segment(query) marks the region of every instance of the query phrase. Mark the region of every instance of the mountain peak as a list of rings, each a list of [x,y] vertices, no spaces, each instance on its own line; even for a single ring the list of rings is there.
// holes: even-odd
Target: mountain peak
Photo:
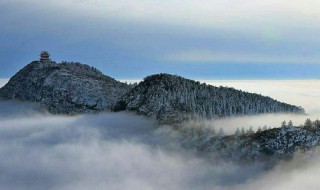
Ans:
[[[4,87],[0,89],[0,96],[9,99],[13,99],[26,100],[35,102],[39,102],[52,113],[60,113],[65,114],[90,112],[97,111],[110,110],[116,102],[118,98],[125,94],[131,87],[112,78],[103,74],[100,71],[93,67],[76,62],[65,62],[59,63],[49,60],[43,61],[33,61],[22,69],[15,75],[14,75]]]

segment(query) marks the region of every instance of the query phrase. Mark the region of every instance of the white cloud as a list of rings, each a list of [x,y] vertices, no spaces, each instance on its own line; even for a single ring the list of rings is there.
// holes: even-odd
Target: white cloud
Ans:
[[[231,163],[222,162],[218,164],[212,163],[209,159],[200,157],[192,150],[188,150],[181,147],[181,137],[169,127],[153,128],[153,121],[133,115],[124,113],[103,113],[95,115],[84,115],[75,117],[53,116],[35,111],[30,115],[21,114],[21,110],[28,110],[33,109],[33,104],[10,101],[0,101],[1,112],[10,113],[10,118],[0,113],[0,184],[2,190],[15,189],[93,189],[182,189],[210,189],[212,185],[217,186],[230,184],[227,179],[232,179],[240,183],[254,173],[260,173],[249,167],[240,167]],[[233,172],[244,172],[242,176],[236,176],[232,173],[225,173],[226,166]]]
[[[0,101],[0,182],[1,190],[38,189],[64,190],[83,189],[172,189],[176,190],[201,189],[233,190],[278,189],[306,189],[317,190],[320,184],[317,178],[320,171],[318,151],[312,152],[314,155],[297,154],[294,160],[281,162],[274,168],[265,169],[263,164],[257,163],[240,166],[236,163],[213,160],[210,154],[198,154],[193,150],[181,147],[182,137],[169,127],[155,128],[153,120],[127,113],[108,113],[92,114],[68,117],[62,116],[54,116],[40,111],[40,105],[13,101]],[[291,103],[302,103],[315,108],[319,106],[316,96],[320,95],[319,90],[313,86],[318,86],[319,81],[205,81],[214,84],[231,86],[278,97],[283,101],[287,100]],[[236,125],[248,125],[260,123],[270,124],[278,118],[272,116],[262,117],[249,117],[221,120],[221,126],[227,128]],[[289,116],[294,120],[294,116]]]
[[[214,52],[206,50],[198,50],[194,51],[184,51],[170,54],[164,57],[165,60],[183,62],[202,62],[219,63],[223,62],[242,63],[254,63],[252,64],[261,63],[286,63],[293,64],[291,63],[306,64],[312,64],[316,63],[316,64],[320,63],[320,57],[316,56],[314,57],[299,55],[301,56],[293,55],[270,55],[261,53],[259,54],[254,53],[224,52]]]
[[[38,0],[32,0],[33,3],[45,8],[58,8],[65,11],[68,10],[84,16],[91,16],[97,18],[132,21],[133,22],[148,22],[153,23],[158,22],[181,25],[204,27],[208,28],[215,27],[236,28],[240,27],[253,29],[258,27],[264,27],[266,30],[268,26],[279,27],[295,26],[299,23],[306,25],[317,25],[320,18],[320,3],[316,0],[298,1],[300,0],[264,0],[260,1],[242,0],[231,0],[227,1],[219,0],[202,0],[198,1],[194,0],[169,0],[165,1],[143,0],[94,0],[90,1],[58,0],[52,0],[45,3]]]
[[[0,77],[0,88],[6,84],[9,80],[10,79],[1,79]]]
[[[303,1],[295,0],[264,0],[260,1],[244,0],[198,0],[168,0],[164,1],[154,0],[93,0],[89,1],[59,0],[50,0],[45,2],[37,0],[27,1],[23,0],[18,2],[12,1],[6,1],[8,13],[3,15],[1,22],[5,33],[18,33],[20,37],[28,34],[35,38],[31,41],[45,40],[53,38],[55,42],[62,42],[68,45],[73,45],[79,48],[77,43],[82,42],[88,44],[94,43],[99,44],[99,50],[106,50],[115,49],[117,54],[132,55],[141,63],[145,58],[160,61],[173,60],[177,61],[244,62],[258,63],[265,62],[273,63],[277,62],[296,63],[318,63],[320,56],[316,50],[319,49],[320,39],[318,35],[320,31],[320,1],[312,0]],[[18,46],[9,40],[6,46]]]

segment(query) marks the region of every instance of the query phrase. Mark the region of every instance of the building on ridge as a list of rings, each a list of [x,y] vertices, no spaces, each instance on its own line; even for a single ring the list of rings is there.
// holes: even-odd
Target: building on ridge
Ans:
[[[42,51],[40,55],[40,62],[47,61],[51,60],[50,59],[50,53],[49,55],[48,51]]]

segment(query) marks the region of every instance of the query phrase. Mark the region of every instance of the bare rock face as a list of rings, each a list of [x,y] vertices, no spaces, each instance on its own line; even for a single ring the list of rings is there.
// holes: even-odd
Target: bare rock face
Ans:
[[[8,99],[29,100],[27,101],[39,102],[52,113],[61,114],[85,113],[89,112],[109,110],[113,107],[119,97],[123,96],[131,87],[114,79],[104,75],[96,69],[87,65],[71,62],[65,62],[58,64],[49,60],[47,61],[35,61],[26,66],[10,79],[10,81],[4,87],[0,89],[0,96]]]

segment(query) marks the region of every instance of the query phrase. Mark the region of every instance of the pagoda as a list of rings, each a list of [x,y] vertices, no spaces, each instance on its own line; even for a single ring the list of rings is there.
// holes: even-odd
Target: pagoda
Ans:
[[[47,61],[51,60],[50,59],[49,56],[50,58],[50,53],[49,55],[48,51],[42,51],[40,55],[40,62]]]

